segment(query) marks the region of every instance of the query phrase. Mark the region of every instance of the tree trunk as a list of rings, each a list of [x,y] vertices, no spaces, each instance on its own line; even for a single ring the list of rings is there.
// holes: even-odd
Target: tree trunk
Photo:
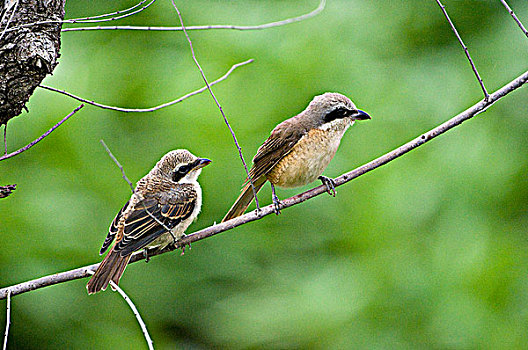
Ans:
[[[47,75],[51,73],[57,64],[60,47],[60,23],[42,24],[20,28],[3,33],[7,25],[9,29],[30,23],[49,20],[60,21],[64,19],[64,6],[65,0],[0,0],[0,11],[1,17],[0,32],[0,126],[6,124],[8,120],[20,114],[34,90]]]

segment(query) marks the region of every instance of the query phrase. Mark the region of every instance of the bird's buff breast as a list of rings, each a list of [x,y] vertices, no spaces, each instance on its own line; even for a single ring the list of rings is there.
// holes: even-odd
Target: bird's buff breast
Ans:
[[[268,180],[275,185],[286,188],[303,186],[316,180],[324,171],[334,156],[338,148],[343,135],[350,125],[332,125],[331,127],[323,129],[318,128],[310,130],[306,135],[302,137],[294,147],[291,152],[278,162],[276,166],[266,175]]]

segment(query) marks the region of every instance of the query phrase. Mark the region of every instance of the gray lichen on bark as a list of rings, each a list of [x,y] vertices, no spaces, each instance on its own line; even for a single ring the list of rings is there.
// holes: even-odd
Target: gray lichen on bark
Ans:
[[[0,126],[6,124],[8,120],[20,114],[35,89],[47,75],[51,73],[57,64],[60,47],[60,23],[51,23],[19,28],[12,31],[6,31],[0,41]],[[65,0],[0,0],[0,36],[6,27],[15,28],[25,24],[48,20],[61,21],[64,17],[64,6]]]

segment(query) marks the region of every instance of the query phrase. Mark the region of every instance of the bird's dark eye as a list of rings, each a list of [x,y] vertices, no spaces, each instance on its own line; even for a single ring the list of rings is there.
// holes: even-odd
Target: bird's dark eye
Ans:
[[[350,115],[351,111],[345,108],[341,107],[335,109],[324,116],[324,122],[327,123],[332,121],[336,119],[341,119],[346,117]]]
[[[187,165],[183,165],[175,169],[174,170],[172,174],[172,180],[175,182],[179,181],[182,178],[192,169],[192,166],[189,164],[185,164]]]
[[[190,165],[182,165],[182,166],[178,168],[177,172],[183,175],[187,174],[188,173],[190,169]]]

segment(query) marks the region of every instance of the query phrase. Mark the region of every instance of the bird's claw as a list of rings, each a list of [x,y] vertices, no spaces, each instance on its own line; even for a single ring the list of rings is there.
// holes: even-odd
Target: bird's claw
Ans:
[[[326,188],[327,193],[334,197],[336,196],[335,183],[335,181],[331,178],[322,175],[318,177],[318,178]]]
[[[186,245],[184,245],[181,247],[182,251],[180,255],[181,256],[183,256],[185,253]],[[189,250],[192,249],[190,242],[187,246],[189,247]]]
[[[178,247],[178,245],[187,235],[185,234],[183,234],[178,238],[173,237],[174,240],[172,245],[174,249],[181,248],[182,250],[181,256],[182,256],[186,253],[185,252],[186,245],[184,244],[180,247]],[[188,243],[189,249],[191,249],[191,245],[192,244]]]
[[[150,260],[150,256],[148,254],[148,248],[144,248],[143,251],[143,255],[145,259],[145,261],[147,264]]]
[[[280,207],[282,204],[279,199],[274,193],[272,196],[272,200],[274,208],[274,211],[276,215],[279,215],[281,213],[280,208]]]

